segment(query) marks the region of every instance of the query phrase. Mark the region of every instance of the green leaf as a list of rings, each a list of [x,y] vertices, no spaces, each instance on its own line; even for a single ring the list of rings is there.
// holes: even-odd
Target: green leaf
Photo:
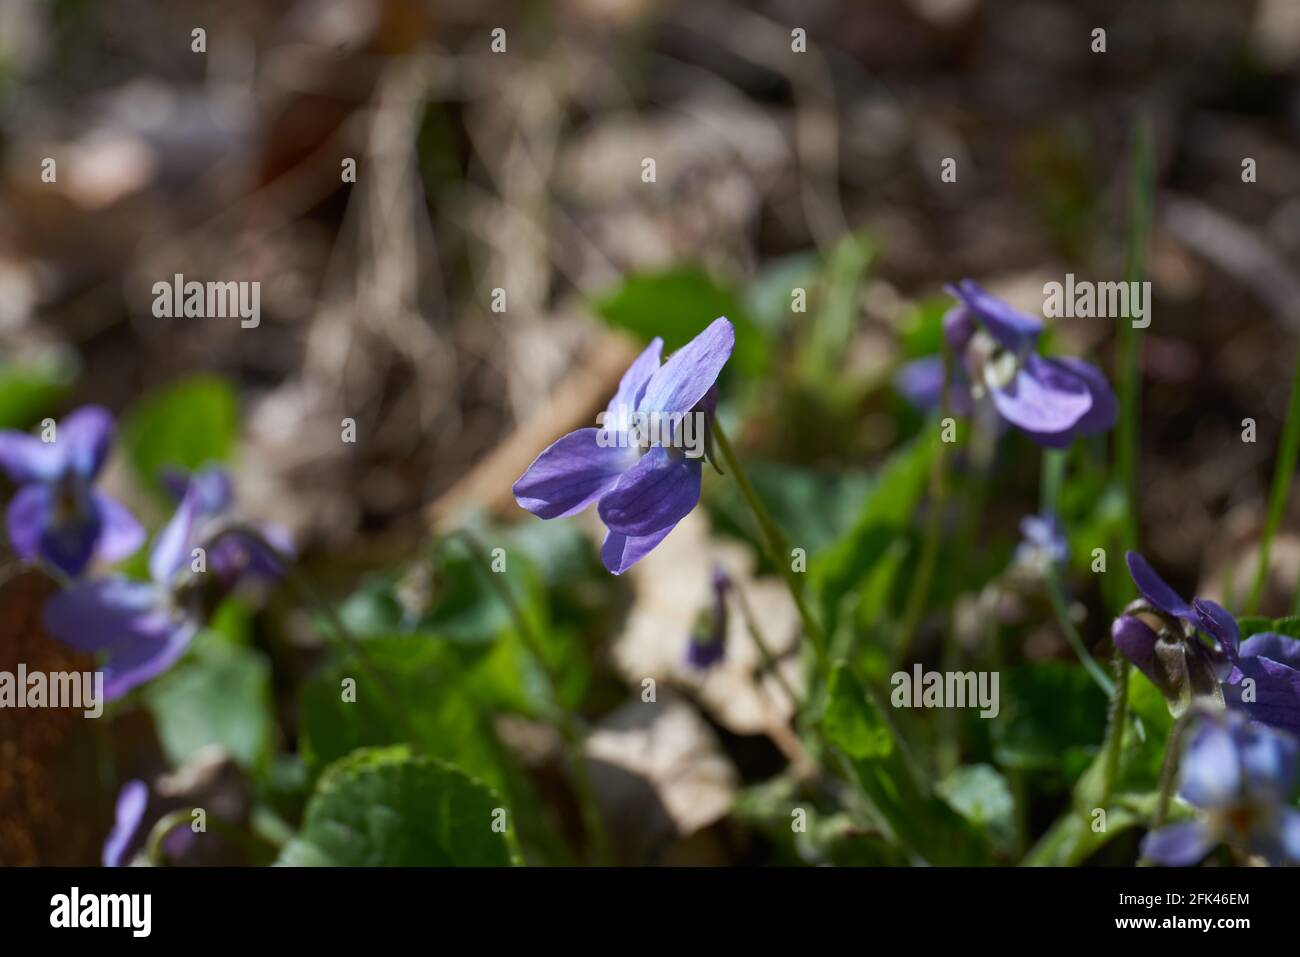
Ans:
[[[736,293],[716,282],[701,270],[689,266],[656,273],[646,273],[630,276],[615,290],[594,303],[595,311],[611,325],[628,331],[645,341],[661,335],[666,354],[683,346],[719,316],[726,316],[736,329],[736,343],[731,362],[749,377],[762,373],[768,359],[769,343],[749,316],[747,308]]]
[[[160,476],[166,468],[180,468],[190,472],[209,463],[229,463],[234,456],[239,430],[237,401],[233,389],[223,380],[215,376],[201,375],[186,379],[144,399],[130,411],[123,422],[122,439],[127,456],[146,487],[162,495]]]
[[[75,360],[67,353],[55,352],[17,362],[0,362],[0,428],[13,429],[26,429],[51,410],[69,391],[76,377],[77,366]]]
[[[1012,768],[1056,773],[1069,780],[1076,778],[1089,764],[1103,736],[1107,703],[1106,699],[1082,668],[1066,662],[1044,662],[1019,666],[1004,673],[1002,696],[1007,714],[994,727],[995,755],[999,764]]]
[[[873,484],[870,478],[859,472],[826,472],[760,461],[746,463],[746,470],[757,492],[792,545],[803,548],[808,556],[815,557],[841,536],[842,530],[852,524]],[[754,527],[751,515],[735,482],[724,482],[710,499],[724,530],[747,538]]]
[[[821,721],[828,742],[847,756],[866,797],[901,845],[933,865],[969,865],[987,862],[988,849],[983,835],[934,792],[907,757],[906,750],[892,725],[845,664],[840,663],[832,670],[826,706]]]
[[[1264,616],[1245,616],[1237,620],[1241,639],[1244,640],[1252,635],[1275,630],[1275,620]],[[1295,620],[1299,624],[1300,620]]]
[[[875,244],[865,235],[850,234],[842,239],[829,254],[823,276],[818,288],[812,316],[812,328],[801,358],[801,366],[806,378],[813,381],[822,380],[831,372],[842,367],[860,319],[860,292],[868,269],[875,255]]]
[[[504,780],[494,744],[479,708],[466,687],[465,668],[451,644],[429,636],[413,636],[372,638],[364,642],[365,659],[349,656],[329,663],[306,682],[300,694],[300,751],[309,768],[317,770],[358,748],[404,742],[415,744],[421,752],[454,764],[498,787]]]
[[[731,815],[738,821],[762,833],[772,844],[776,863],[783,865],[801,864],[847,866],[905,866],[910,863],[906,856],[881,835],[865,831],[850,815],[837,808],[825,808],[818,806],[815,794],[809,793],[790,774],[776,777],[742,790],[737,796]]]
[[[152,714],[163,748],[172,763],[179,766],[205,745],[219,744],[246,769],[258,769],[269,756],[275,736],[269,662],[262,651],[233,642],[210,628],[199,634],[180,664],[145,687],[144,701]]]
[[[938,784],[936,790],[951,806],[974,826],[985,832],[1001,847],[1010,847],[1014,841],[1014,798],[1006,779],[992,765],[978,764],[958,768]]]
[[[932,435],[919,438],[893,454],[885,464],[867,495],[851,530],[809,565],[811,587],[819,596],[828,633],[834,633],[841,601],[865,579],[911,521],[925,487],[936,438]]]
[[[1289,616],[1273,620],[1271,626],[1268,630],[1280,635],[1300,639],[1300,617],[1294,616]],[[1250,636],[1243,630],[1242,637],[1243,639]]]
[[[505,549],[510,559],[498,571],[489,571],[470,555],[462,541],[448,540],[438,548],[434,585],[435,606],[420,625],[420,629],[456,641],[475,693],[485,705],[535,715],[552,706],[547,696],[544,674],[520,632],[512,604],[546,655],[553,674],[561,676],[557,691],[564,706],[576,708],[585,693],[590,675],[589,660],[571,632],[551,625],[549,605],[541,571],[523,550]]]
[[[454,767],[433,759],[415,756],[405,747],[360,750],[327,768],[307,806],[301,833],[284,848],[277,864],[285,866],[508,866],[515,862],[509,834],[493,827],[502,820],[503,803],[488,787]]]
[[[1138,824],[1141,818],[1127,808],[1116,807],[1106,812],[1105,828],[1094,826],[1094,813],[1068,813],[1062,816],[1040,839],[1023,861],[1023,866],[1077,866],[1106,845]]]
[[[779,335],[793,317],[793,292],[797,287],[806,290],[814,285],[819,265],[819,256],[814,252],[802,252],[772,260],[763,266],[746,288],[745,299],[754,320],[771,338]]]

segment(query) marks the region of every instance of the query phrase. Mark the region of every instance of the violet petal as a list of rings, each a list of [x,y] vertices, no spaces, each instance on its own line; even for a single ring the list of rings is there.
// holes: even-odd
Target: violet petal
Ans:
[[[714,384],[734,349],[735,332],[731,322],[724,317],[720,317],[684,346],[676,351],[653,375],[647,385],[637,411],[651,413],[689,413]]]
[[[637,463],[637,450],[612,444],[622,435],[594,428],[584,428],[567,434],[545,449],[514,484],[513,489],[516,500],[521,507],[545,520],[579,513],[613,488],[621,475]],[[600,441],[611,443],[602,448]]]
[[[702,477],[701,462],[661,446],[655,446],[618,480],[618,484],[599,501],[598,510],[601,519],[611,530],[635,537],[648,535],[672,526],[692,510],[699,501]]]

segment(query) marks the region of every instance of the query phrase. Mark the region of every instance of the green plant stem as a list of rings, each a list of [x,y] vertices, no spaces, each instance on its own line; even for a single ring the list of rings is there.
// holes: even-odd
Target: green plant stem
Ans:
[[[1128,698],[1127,694],[1129,663],[1116,648],[1113,656],[1114,690],[1109,704],[1106,734],[1104,741],[1104,755],[1099,804],[1104,807],[1112,794],[1118,773],[1125,729],[1128,722]]]
[[[819,672],[823,680],[829,678],[829,656],[825,637],[807,602],[802,586],[793,569],[787,540],[763,504],[747,476],[725,432],[715,417],[713,425],[713,434],[717,447],[731,474],[736,481],[744,498],[760,529],[769,560],[773,562],[789,590],[816,658]]]
[[[1119,393],[1119,417],[1116,439],[1116,467],[1123,492],[1125,517],[1122,539],[1124,549],[1136,551],[1139,545],[1137,462],[1138,456],[1141,344],[1137,329],[1131,320],[1120,323],[1116,376]],[[1150,118],[1143,116],[1136,123],[1130,197],[1130,221],[1126,262],[1126,279],[1131,282],[1142,282],[1146,271],[1154,189],[1153,133]],[[1113,655],[1114,691],[1110,703],[1105,743],[1101,798],[1102,806],[1108,801],[1117,777],[1127,717],[1128,663],[1116,648]],[[1113,610],[1118,613],[1135,592],[1135,586],[1125,580],[1116,591],[1118,603]]]
[[[1267,517],[1260,541],[1257,567],[1244,614],[1251,615],[1256,614],[1268,576],[1271,545],[1284,516],[1300,448],[1300,350],[1298,348],[1289,405],[1272,481]]]
[[[805,633],[814,652],[821,681],[825,685],[830,679],[829,653],[825,635],[812,613],[791,565],[788,545],[785,537],[766,509],[749,479],[725,432],[715,417],[713,425],[713,434],[716,445],[730,473],[734,478],[760,529],[769,558],[780,572],[799,613]],[[848,758],[829,743],[819,722],[812,721],[813,733],[820,743],[824,755],[829,755],[850,785],[859,816],[866,822],[870,821],[869,810],[873,805],[862,783]],[[864,691],[881,714],[885,713],[865,684]]]
[[[150,831],[145,846],[145,855],[153,866],[166,866],[168,861],[164,844],[167,835],[179,827],[191,825],[195,808],[184,808],[170,812],[158,820]],[[274,857],[274,848],[247,835],[221,818],[210,816],[205,814],[205,823],[211,823],[217,831],[237,845],[256,861]]]
[[[1171,726],[1166,743],[1161,771],[1158,798],[1151,825],[1153,829],[1161,827],[1166,822],[1176,780],[1181,748],[1181,741],[1191,710],[1179,716]]]
[[[789,700],[793,712],[798,712],[802,703],[800,697],[794,690],[781,671],[777,660],[766,641],[739,583],[734,581],[731,587],[749,635],[759,653],[764,665],[773,675],[776,681]]]
[[[1108,698],[1114,696],[1115,690],[1114,684],[1089,652],[1069,615],[1064,589],[1062,569],[1054,560],[1049,562],[1045,578],[1049,596],[1055,615],[1068,643],[1093,680]],[[1042,461],[1041,482],[1041,508],[1044,518],[1053,518],[1058,515],[1059,492],[1066,466],[1066,453],[1060,450],[1044,450]]]
[[[559,678],[549,660],[542,642],[504,577],[493,570],[490,559],[478,539],[466,529],[457,529],[446,537],[460,539],[506,607],[517,632],[540,667],[552,705],[552,724],[565,740],[575,793],[594,862],[607,865],[611,860],[610,844],[585,758],[584,736],[573,714],[563,705],[558,692]]]
[[[917,568],[905,601],[897,635],[892,652],[891,671],[897,670],[905,659],[923,614],[942,541],[942,526],[948,491],[947,464],[949,443],[941,441],[931,462],[929,480],[929,508]],[[950,402],[951,357],[946,343],[942,346],[943,374],[941,397],[940,424],[949,416]]]

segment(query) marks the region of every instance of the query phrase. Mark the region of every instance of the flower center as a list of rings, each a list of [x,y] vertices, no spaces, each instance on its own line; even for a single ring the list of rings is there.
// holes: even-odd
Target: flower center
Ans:
[[[70,471],[62,474],[56,482],[53,492],[53,524],[63,526],[78,524],[89,516],[89,497],[86,483],[75,473]]]
[[[979,329],[971,337],[965,352],[965,359],[973,381],[972,392],[975,398],[981,398],[987,391],[1003,389],[1013,381],[1025,358],[1005,348],[983,329]]]

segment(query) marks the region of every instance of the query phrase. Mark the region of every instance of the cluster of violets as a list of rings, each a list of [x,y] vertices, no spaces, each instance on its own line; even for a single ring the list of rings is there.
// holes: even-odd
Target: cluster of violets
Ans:
[[[1174,866],[1194,864],[1218,844],[1227,844],[1241,854],[1275,864],[1300,863],[1300,812],[1290,803],[1297,785],[1297,742],[1294,735],[1300,732],[1300,639],[1265,631],[1242,640],[1237,620],[1217,602],[1197,598],[1187,603],[1137,552],[1126,555],[1130,574],[1141,596],[1111,626],[1116,647],[1165,695],[1175,715],[1197,709],[1180,765],[1180,795],[1199,812],[1192,820],[1170,825],[1148,835],[1143,845],[1143,855],[1154,862]]]
[[[1166,865],[1192,865],[1221,843],[1273,863],[1300,862],[1300,812],[1289,804],[1297,773],[1295,732],[1300,732],[1300,640],[1266,632],[1241,641],[1236,620],[1212,601],[1184,602],[1138,554],[1128,554],[1129,572],[1143,597],[1115,621],[1111,634],[1117,647],[1164,693],[1174,714],[1197,708],[1180,766],[1181,795],[1199,814],[1148,834],[1143,846],[1144,857]],[[603,429],[581,429],[563,436],[542,452],[513,486],[518,505],[543,519],[574,515],[594,504],[608,530],[600,553],[607,570],[620,575],[651,552],[700,500],[702,464],[669,444],[619,441],[631,414],[703,413],[711,423],[716,402],[717,380],[734,346],[734,328],[722,317],[662,363],[662,341],[656,337],[626,372],[603,418]],[[1105,432],[1116,424],[1118,409],[1114,394],[1100,369],[1075,357],[1046,357],[1037,350],[1043,325],[966,279],[948,290],[957,302],[942,320],[946,346],[955,362],[946,374],[944,357],[927,357],[904,365],[895,380],[896,388],[920,409],[933,410],[947,403],[947,411],[1017,428],[1044,448],[1065,448],[1078,436]],[[710,608],[702,611],[686,646],[687,663],[703,670],[717,664],[725,653],[726,599],[731,586],[724,573],[714,572]],[[1063,564],[1069,555],[1064,529],[1053,514],[1026,517],[1015,561],[1036,569]],[[1217,643],[1212,647],[1198,637],[1198,629]]]
[[[164,671],[179,658],[215,603],[243,583],[274,581],[292,544],[278,527],[248,528],[235,522],[230,477],[219,468],[163,477],[178,506],[150,547],[147,581],[120,575],[84,577],[94,562],[117,562],[141,548],[146,532],[126,508],[94,485],[112,444],[113,419],[105,409],[88,405],[68,415],[48,443],[22,432],[0,431],[0,467],[17,487],[7,510],[7,531],[18,556],[58,571],[67,585],[45,608],[44,621],[51,634],[79,650],[104,654],[105,696],[115,698]],[[1128,568],[1142,597],[1113,622],[1112,637],[1117,648],[1166,696],[1175,715],[1195,709],[1180,761],[1180,795],[1197,811],[1193,817],[1150,832],[1143,843],[1144,858],[1167,865],[1193,865],[1221,843],[1271,863],[1300,862],[1300,812],[1290,802],[1297,781],[1300,723],[1300,640],[1271,632],[1242,639],[1236,618],[1214,601],[1185,601],[1136,553],[1127,554]],[[607,531],[600,553],[606,569],[618,576],[649,554],[699,502],[703,462],[685,452],[671,434],[629,443],[626,436],[635,417],[681,421],[696,413],[712,423],[719,377],[734,348],[735,329],[721,317],[664,362],[662,339],[655,338],[625,373],[599,428],[579,429],[560,438],[542,452],[513,486],[518,505],[545,520],[577,514],[594,504]],[[1064,448],[1077,436],[1109,430],[1118,416],[1114,395],[1099,369],[1074,357],[1044,357],[1036,351],[1042,325],[966,280],[949,289],[957,302],[944,319],[944,338],[956,361],[948,381],[948,410],[967,416],[987,409],[1046,448]],[[687,644],[687,663],[704,670],[723,660],[730,579],[717,569],[711,580],[712,600]],[[1063,564],[1068,554],[1064,530],[1052,514],[1025,518],[1017,561],[1034,566]],[[936,409],[944,401],[944,359],[933,357],[907,364],[895,384],[917,406]],[[146,803],[145,786],[134,781],[122,791],[117,826],[105,849],[105,863],[119,863]]]
[[[50,442],[19,431],[0,431],[0,468],[17,487],[5,515],[9,539],[18,557],[54,569],[67,584],[46,606],[42,621],[53,636],[78,650],[103,655],[104,694],[111,701],[166,670],[179,658],[215,603],[244,582],[274,578],[279,573],[278,554],[290,552],[284,532],[269,526],[251,535],[233,525],[232,486],[226,471],[208,468],[187,476],[175,472],[163,478],[178,503],[174,514],[156,536],[149,553],[147,582],[116,574],[91,578],[86,574],[94,562],[117,562],[138,551],[146,537],[143,527],[124,506],[94,485],[111,449],[115,425],[111,414],[99,406],[84,406],[71,413],[54,427]]]

